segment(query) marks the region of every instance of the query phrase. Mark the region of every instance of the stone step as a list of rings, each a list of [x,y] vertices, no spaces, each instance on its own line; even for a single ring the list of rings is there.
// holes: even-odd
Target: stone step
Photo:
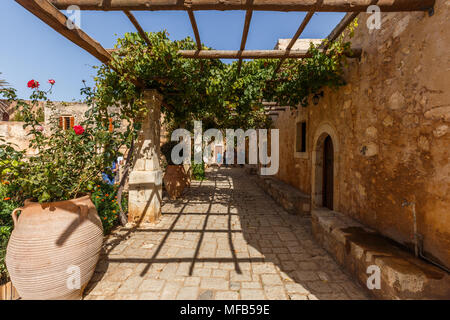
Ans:
[[[303,193],[297,189],[277,179],[272,177],[262,176],[257,175],[253,178],[258,185],[290,214],[306,216],[310,214],[310,196]]]
[[[416,257],[400,245],[389,239],[353,220],[344,214],[326,209],[312,209],[311,214],[312,226],[314,237],[335,259],[344,268],[368,290],[370,294],[379,299],[450,299],[450,275],[445,271],[423,260]],[[373,288],[369,290],[368,283],[376,284],[373,277],[368,280],[373,274],[379,270],[380,277],[380,289]]]

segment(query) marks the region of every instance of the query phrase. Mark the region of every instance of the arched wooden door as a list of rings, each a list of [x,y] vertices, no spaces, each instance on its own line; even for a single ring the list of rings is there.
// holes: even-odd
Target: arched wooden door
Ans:
[[[334,152],[332,140],[330,136],[327,136],[324,142],[323,169],[323,206],[333,211],[333,200],[334,178]]]

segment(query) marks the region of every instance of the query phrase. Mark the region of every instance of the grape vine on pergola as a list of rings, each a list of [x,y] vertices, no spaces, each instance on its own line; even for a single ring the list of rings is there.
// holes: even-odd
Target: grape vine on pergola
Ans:
[[[145,11],[182,10],[188,12],[198,50],[181,50],[180,55],[185,58],[200,59],[238,59],[238,74],[241,68],[242,59],[280,59],[275,72],[279,70],[284,60],[288,58],[303,58],[308,57],[308,50],[292,50],[293,46],[304,30],[314,14],[318,12],[348,12],[326,39],[328,44],[335,40],[356,17],[361,12],[365,12],[370,5],[378,5],[382,12],[421,11],[432,12],[436,0],[14,0],[62,35],[97,58],[106,65],[111,66],[113,49],[106,49],[80,29],[76,28],[70,29],[67,23],[68,18],[59,10],[65,10],[72,5],[76,5],[82,10],[109,11],[123,11],[149,46],[151,46],[150,40],[131,11]],[[279,11],[283,12],[302,11],[307,12],[298,29],[291,39],[285,50],[245,50],[246,43],[253,11]],[[194,13],[201,10],[246,10],[245,21],[239,50],[202,50],[202,45]],[[137,86],[143,88],[144,86],[142,79],[129,79]],[[352,49],[357,57],[362,52],[357,49]],[[328,45],[324,44],[321,49],[325,50]]]

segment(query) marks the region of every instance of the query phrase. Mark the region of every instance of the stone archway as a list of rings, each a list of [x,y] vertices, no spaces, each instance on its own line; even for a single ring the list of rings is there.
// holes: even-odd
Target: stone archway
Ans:
[[[332,181],[332,190],[328,190],[332,195],[332,206],[328,204],[328,207],[332,207],[333,210],[338,211],[339,209],[339,183],[338,179],[339,175],[339,140],[336,131],[332,125],[328,123],[322,123],[317,129],[313,141],[312,159],[311,190],[311,199],[312,207],[324,207],[324,196],[323,194],[325,185],[324,184],[324,157],[325,151],[324,147],[327,139],[329,137],[327,144],[331,143],[332,149],[332,169],[327,172],[332,172],[332,178],[326,181]]]

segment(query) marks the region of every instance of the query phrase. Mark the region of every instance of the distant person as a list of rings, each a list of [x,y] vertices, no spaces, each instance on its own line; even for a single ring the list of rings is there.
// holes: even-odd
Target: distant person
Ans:
[[[217,163],[219,167],[221,166],[222,158],[222,153],[221,155],[220,150],[217,154]]]
[[[124,158],[121,156],[120,155],[117,159],[116,164],[117,162],[115,173],[115,183],[119,183],[120,182],[122,167],[123,169]]]
[[[223,154],[224,161],[223,162],[223,163],[226,168],[227,164],[227,156],[226,149]]]
[[[105,183],[106,183],[110,185],[114,185],[115,181],[115,177],[117,172],[117,168],[118,166],[116,161],[114,161],[109,169],[111,170],[112,174],[108,174],[104,172],[102,173],[102,177]]]

